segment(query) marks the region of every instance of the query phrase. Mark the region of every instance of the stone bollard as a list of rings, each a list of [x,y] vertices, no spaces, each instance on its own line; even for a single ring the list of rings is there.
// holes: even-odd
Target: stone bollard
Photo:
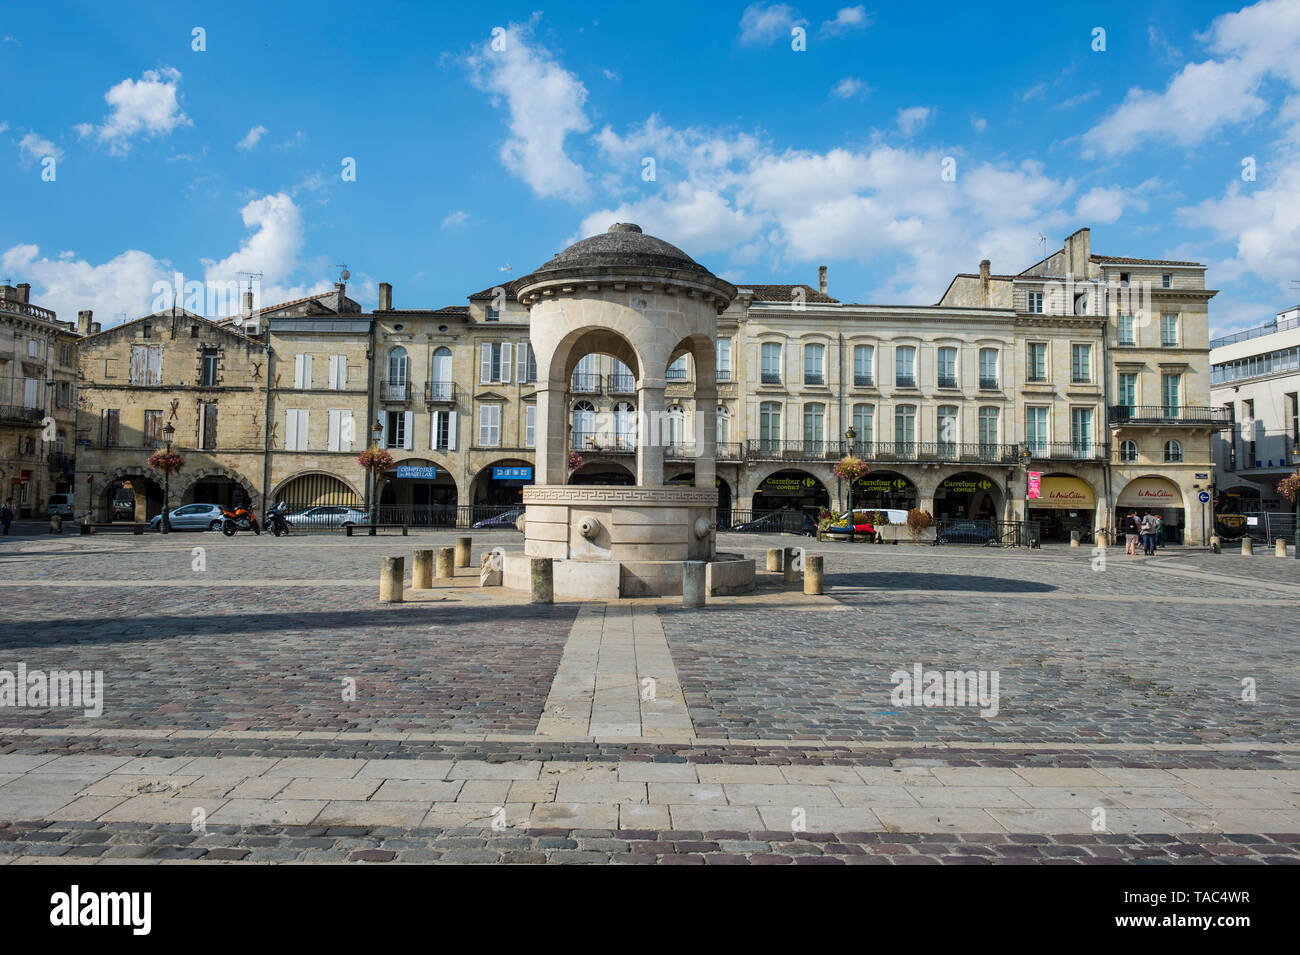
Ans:
[[[767,549],[766,570],[770,572],[779,572],[782,568],[782,550],[778,548]]]
[[[682,606],[689,608],[704,607],[706,600],[705,583],[706,585],[705,562],[701,561],[683,561],[683,570]]]
[[[1213,553],[1217,554],[1221,553],[1221,538],[1216,535],[1210,536],[1210,547]]]
[[[782,564],[784,584],[789,585],[799,583],[800,563],[797,556],[799,548],[788,547],[783,549]]]
[[[1284,558],[1287,557],[1287,545],[1285,539],[1280,538],[1275,541],[1275,556]]]
[[[62,532],[63,519],[61,515],[55,514],[50,516],[50,534],[61,534]]]
[[[1078,548],[1080,545],[1080,532],[1076,529],[1070,531],[1070,542],[1069,546],[1072,548]]]
[[[535,557],[530,559],[530,604],[553,604],[553,564],[551,558],[539,558]]]
[[[472,537],[457,537],[455,547],[455,567],[471,567],[471,555]]]
[[[823,556],[805,554],[803,560],[804,567],[803,572],[803,592],[807,595],[820,595],[824,593],[824,587]]]
[[[413,575],[412,585],[413,589],[430,589],[433,585],[433,564],[434,558],[432,549],[419,549],[414,552]]]
[[[1243,537],[1241,543],[1241,554],[1244,556],[1253,556],[1253,540],[1249,537]]]
[[[454,560],[455,556],[454,549],[450,547],[437,548],[436,565],[436,576],[440,579],[454,579]]]
[[[380,602],[402,602],[405,567],[405,557],[383,557],[380,584]]]

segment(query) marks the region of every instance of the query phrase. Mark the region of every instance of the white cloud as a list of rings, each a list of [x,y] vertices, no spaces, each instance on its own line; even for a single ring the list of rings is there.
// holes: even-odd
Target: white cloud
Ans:
[[[621,76],[617,71],[606,68],[607,69],[602,69],[602,75],[607,79],[613,82],[621,82]]]
[[[130,320],[149,313],[153,298],[152,289],[156,281],[171,282],[170,270],[166,262],[141,251],[130,249],[99,265],[94,265],[66,251],[55,258],[41,257],[38,246],[19,243],[0,255],[0,266],[6,274],[20,275],[39,289],[33,292],[33,300],[43,307],[54,309],[63,320],[75,320],[78,310],[93,309],[96,320],[107,326],[120,324],[123,312]]]
[[[900,131],[906,136],[910,136],[924,127],[930,119],[931,111],[928,107],[912,107],[898,110],[897,121]]]
[[[1021,98],[1022,102],[1029,102],[1030,100],[1041,99],[1045,96],[1046,90],[1046,83],[1040,83],[1031,88],[1023,94]]]
[[[40,136],[33,132],[28,132],[19,142],[19,147],[28,162],[39,162],[47,156],[52,156],[57,160],[61,160],[64,154],[62,150],[55,146],[51,141]]]
[[[1080,197],[1075,208],[1075,217],[1079,222],[1108,224],[1117,221],[1128,206],[1143,212],[1147,210],[1148,204],[1129,190],[1117,187],[1111,188],[1095,187]]]
[[[255,125],[248,130],[244,138],[236,144],[236,148],[243,150],[250,150],[255,146],[268,131],[267,128],[261,125]]]
[[[1083,136],[1084,154],[1110,157],[1134,151],[1149,139],[1166,140],[1185,147],[1195,145],[1225,127],[1245,123],[1265,113],[1269,105],[1260,92],[1267,79],[1278,79],[1290,87],[1291,92],[1281,111],[1285,115],[1294,104],[1300,86],[1300,5],[1291,0],[1268,0],[1215,19],[1204,38],[1213,57],[1203,62],[1187,64],[1172,78],[1163,93],[1133,87],[1122,104]]]
[[[461,225],[469,219],[469,213],[463,210],[456,210],[447,215],[442,221],[442,228],[444,229]]]
[[[1053,108],[1058,109],[1069,109],[1088,101],[1099,95],[1100,89],[1093,89],[1093,90],[1075,95],[1055,105]]]
[[[753,3],[743,11],[740,23],[740,43],[750,46],[767,46],[781,39],[790,39],[793,26],[807,26],[808,21],[800,16],[798,10],[785,4],[773,4]]]
[[[9,122],[0,122],[0,134],[6,132],[9,128]]]
[[[842,79],[832,88],[832,95],[844,99],[850,99],[856,97],[867,89],[866,84],[861,80],[855,77],[850,76]]]
[[[262,304],[272,304],[310,294],[301,287],[287,284],[299,265],[298,259],[304,237],[301,213],[294,201],[286,192],[262,196],[247,203],[240,211],[246,229],[255,230],[241,242],[239,249],[220,261],[202,259],[205,280],[220,282],[236,281],[238,272],[262,272]],[[316,288],[329,288],[329,283],[318,283]]]
[[[858,30],[864,30],[874,22],[874,15],[867,14],[864,6],[860,6],[842,8],[838,11],[835,19],[823,22],[821,26],[821,35],[826,36],[835,36]]]
[[[986,131],[988,126],[988,121],[984,118],[973,116],[971,118],[971,125],[977,132],[982,133]]]
[[[104,97],[111,109],[102,126],[78,123],[76,130],[84,137],[94,136],[102,143],[106,143],[115,154],[125,154],[130,148],[130,139],[138,135],[153,137],[168,135],[179,126],[193,126],[192,122],[180,109],[177,87],[181,79],[181,73],[170,66],[158,70],[145,70],[140,80],[126,79],[111,88]]]
[[[302,146],[306,142],[307,136],[301,129],[295,132],[294,136],[286,140],[275,145],[273,148],[277,150],[285,150]]]
[[[522,178],[541,197],[579,198],[588,192],[586,171],[565,152],[565,139],[571,133],[587,131],[591,125],[583,109],[588,92],[574,74],[561,67],[547,50],[532,44],[529,25],[509,25],[506,49],[493,52],[489,41],[467,60],[473,83],[506,105],[510,134],[499,153],[506,168]]]
[[[720,251],[753,238],[762,223],[742,209],[736,208],[727,197],[713,190],[683,184],[672,188],[663,195],[596,211],[584,217],[581,228],[583,236],[604,232],[615,222],[636,222],[646,232],[663,237],[674,244],[693,251],[687,254],[705,254]]]

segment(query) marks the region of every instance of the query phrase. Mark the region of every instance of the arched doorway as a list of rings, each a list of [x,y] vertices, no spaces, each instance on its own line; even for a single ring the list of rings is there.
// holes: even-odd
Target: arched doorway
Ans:
[[[123,474],[115,474],[100,493],[100,506],[107,521],[148,521],[162,512],[164,495],[163,486],[142,472]],[[173,488],[172,509],[179,504],[175,488]]]
[[[1091,541],[1096,507],[1094,490],[1089,483],[1073,475],[1062,473],[1042,474],[1040,481],[1038,498],[1028,500],[1027,518],[1038,522],[1041,540],[1069,540],[1071,531],[1078,530],[1082,541]]]
[[[995,521],[1000,519],[1002,503],[1002,494],[997,480],[978,472],[968,471],[955,474],[939,482],[934,497],[934,516],[937,520],[950,521],[969,519]]]
[[[534,468],[531,462],[520,459],[500,459],[479,470],[471,485],[471,499],[475,506],[510,506],[522,504],[522,488],[534,482]]]
[[[234,509],[251,505],[251,496],[238,480],[222,475],[208,475],[195,480],[181,495],[181,503],[204,503],[215,504]]]
[[[822,508],[830,508],[830,496],[823,482],[806,471],[798,469],[784,469],[769,475],[757,487],[752,498],[752,510],[756,513],[787,509],[802,510],[815,517]]]
[[[917,488],[913,482],[898,472],[883,470],[874,470],[855,481],[853,488],[853,504],[855,509],[887,509],[910,510],[917,507],[919,498]]]
[[[321,472],[312,472],[295,476],[284,482],[271,496],[274,503],[284,502],[291,513],[318,506],[339,506],[359,508],[363,504],[360,495],[341,479],[333,475]]]
[[[1120,517],[1136,510],[1139,518],[1147,513],[1163,517],[1162,540],[1172,543],[1182,543],[1184,539],[1185,517],[1184,501],[1180,489],[1169,479],[1157,476],[1143,476],[1130,481],[1120,492],[1117,499],[1116,526],[1122,526]]]
[[[458,502],[457,486],[447,469],[425,459],[402,459],[386,475],[386,479],[380,498],[379,523],[400,523],[418,526],[456,526],[456,510]]]
[[[631,471],[621,464],[605,461],[592,461],[584,463],[583,467],[571,474],[567,483],[574,485],[596,485],[631,486],[635,484],[635,477]]]

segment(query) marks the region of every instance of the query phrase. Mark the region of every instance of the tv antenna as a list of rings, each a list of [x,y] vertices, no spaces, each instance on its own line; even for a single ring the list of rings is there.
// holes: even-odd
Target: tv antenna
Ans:
[[[341,264],[334,266],[342,271],[340,271],[339,279],[341,282],[345,282],[350,279],[351,275],[346,264]]]
[[[1047,244],[1047,237],[1040,232],[1037,236],[1038,241],[1044,252],[1046,248]]]
[[[504,265],[506,266],[499,267],[499,271],[504,272],[511,272],[513,267],[509,264]]]

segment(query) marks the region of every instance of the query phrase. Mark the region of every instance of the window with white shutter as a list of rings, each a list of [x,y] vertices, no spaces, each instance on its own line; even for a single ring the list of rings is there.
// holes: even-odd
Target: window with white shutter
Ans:
[[[286,411],[285,449],[292,451],[303,451],[308,450],[308,433],[309,411],[300,409],[291,409]]]
[[[345,390],[347,386],[347,364],[345,355],[330,355],[329,360],[329,375],[328,388],[335,390]]]
[[[480,405],[479,440],[479,445],[483,447],[495,447],[500,445],[500,416],[501,408],[499,404]]]
[[[529,404],[525,406],[525,427],[524,446],[530,448],[535,447],[536,441],[536,416],[537,406],[534,404]]]
[[[456,450],[457,444],[458,414],[453,411],[444,413],[447,418],[447,444],[446,449],[450,451]]]
[[[346,409],[329,410],[328,451],[351,451],[354,431],[352,412]]]
[[[493,347],[492,343],[484,342],[481,346],[481,383],[488,383],[493,380],[494,364],[494,360]]]
[[[531,380],[528,374],[528,363],[530,347],[528,343],[518,343],[515,348],[516,358],[516,381],[520,383],[525,383]]]
[[[413,440],[414,426],[413,421],[414,415],[414,411],[406,411],[401,415],[404,419],[402,436],[403,440],[401,445],[403,449],[409,450],[413,448]]]
[[[500,343],[500,362],[499,366],[500,372],[500,381],[504,383],[510,382],[511,378],[511,362],[512,348],[511,343]]]
[[[298,389],[311,389],[312,375],[312,356],[308,354],[300,354],[295,357],[295,372],[294,387]]]

